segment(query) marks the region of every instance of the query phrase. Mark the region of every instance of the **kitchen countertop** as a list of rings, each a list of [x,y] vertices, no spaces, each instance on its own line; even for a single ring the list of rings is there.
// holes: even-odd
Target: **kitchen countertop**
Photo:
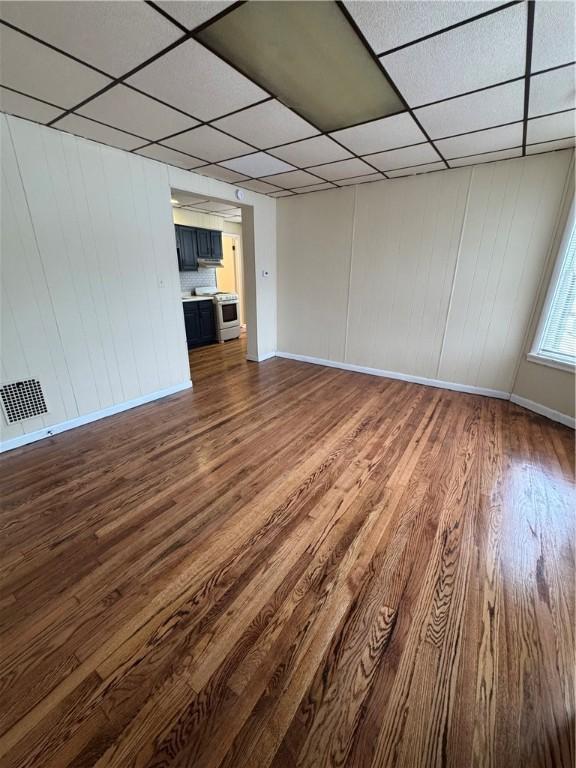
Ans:
[[[212,301],[213,296],[197,296],[193,295],[195,296],[182,296],[182,301],[185,302]]]

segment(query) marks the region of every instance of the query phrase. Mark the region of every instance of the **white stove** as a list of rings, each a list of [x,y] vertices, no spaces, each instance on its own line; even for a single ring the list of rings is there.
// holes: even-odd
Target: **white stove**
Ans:
[[[198,296],[211,296],[215,307],[216,324],[216,328],[218,340],[222,343],[227,340],[239,337],[240,333],[239,300],[238,294],[234,293],[222,292],[214,287],[197,287],[194,293]]]

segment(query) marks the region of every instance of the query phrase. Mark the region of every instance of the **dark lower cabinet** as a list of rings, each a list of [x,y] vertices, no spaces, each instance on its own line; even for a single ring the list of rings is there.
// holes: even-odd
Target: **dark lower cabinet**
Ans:
[[[211,300],[193,302],[195,301],[183,302],[183,306],[186,334],[188,349],[195,347],[212,343],[216,341],[216,334],[214,308]]]

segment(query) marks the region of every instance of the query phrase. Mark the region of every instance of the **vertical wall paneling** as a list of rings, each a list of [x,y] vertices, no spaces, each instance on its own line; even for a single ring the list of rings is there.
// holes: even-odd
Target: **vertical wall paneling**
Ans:
[[[278,350],[282,352],[510,394],[562,201],[572,150],[557,152],[357,186],[355,209],[350,188],[278,199],[278,249],[279,265]],[[350,265],[349,294],[345,291],[342,265]],[[323,247],[334,232],[337,242],[334,248]]]
[[[278,313],[279,349],[289,351],[297,349],[302,354],[337,361],[344,359],[351,252],[354,197],[354,187],[290,198],[290,205],[284,207],[278,221],[278,243],[279,263],[278,284],[279,302]]]
[[[516,365],[553,234],[567,170],[567,152],[532,157],[529,162],[521,159],[475,167],[473,171],[469,203],[455,280],[454,293],[446,328],[446,337],[439,373],[439,378],[476,386],[511,391]]]

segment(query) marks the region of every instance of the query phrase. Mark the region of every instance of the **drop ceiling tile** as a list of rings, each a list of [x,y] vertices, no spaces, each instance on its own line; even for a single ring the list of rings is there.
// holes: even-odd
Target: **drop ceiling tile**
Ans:
[[[358,155],[363,155],[418,143],[426,141],[426,138],[410,114],[406,112],[400,114],[334,132],[332,136]]]
[[[433,147],[428,143],[419,145],[392,150],[374,155],[370,155],[368,159],[372,165],[383,171],[398,169],[426,163],[438,162],[439,158]]]
[[[74,114],[70,114],[57,122],[54,126],[59,129],[98,142],[123,149],[130,150],[134,149],[142,144],[142,140],[139,138]]]
[[[163,146],[155,144],[138,150],[138,154],[172,165],[188,170],[203,165],[204,161],[194,157],[184,154]]]
[[[415,110],[415,114],[432,139],[440,138],[524,119],[524,80],[511,83]]]
[[[264,194],[267,194],[275,192],[280,191],[279,187],[272,184],[267,183],[263,181],[255,180],[250,181],[242,182],[238,185],[250,190]]]
[[[182,0],[161,0],[155,3],[189,30],[194,29],[198,26],[219,13],[232,4],[233,0],[229,0],[225,2],[214,0],[194,0],[194,2],[182,2]]]
[[[429,163],[412,167],[409,167],[387,172],[387,175],[391,178],[395,178],[426,173],[439,170],[445,170],[447,166],[441,161]]]
[[[511,125],[505,126],[437,141],[434,143],[445,158],[456,158],[514,147],[522,144],[523,134],[523,126],[521,122]]]
[[[225,211],[229,211],[234,210],[234,203],[229,203],[210,200],[201,205],[203,209],[212,213],[221,213]]]
[[[279,198],[284,197],[293,196],[294,194],[293,192],[286,190],[281,190],[283,191],[269,193],[271,197]]]
[[[574,51],[575,45],[574,30],[576,26],[576,7],[572,1],[558,1],[556,2],[536,2],[535,9],[533,43],[531,68],[534,72],[554,66],[567,63],[575,59]]]
[[[303,167],[340,160],[347,159],[352,156],[349,152],[327,136],[319,136],[304,140],[271,150],[271,154],[296,166]]]
[[[519,157],[522,155],[522,149],[519,147],[514,149],[508,149],[477,155],[451,160],[449,162],[450,167],[455,167],[480,164],[497,160],[501,160]]]
[[[482,13],[502,4],[502,0],[494,2],[423,2],[419,3],[408,0],[353,1],[346,0],[345,4],[374,51],[380,53],[415,40]]]
[[[319,183],[321,184],[312,185],[294,189],[296,194],[303,194],[330,189],[335,189],[334,185],[329,183]]]
[[[530,119],[528,122],[527,135],[527,143],[533,144],[534,143],[566,138],[576,135],[576,114],[572,109],[571,111],[547,116]]]
[[[567,109],[573,109],[576,105],[575,66],[570,66],[533,76],[530,81],[529,108],[529,116],[531,117]]]
[[[2,84],[29,95],[61,106],[65,108],[70,108],[109,84],[111,80],[89,68],[3,25],[0,29],[0,41],[2,70],[1,74]]]
[[[224,212],[223,214],[223,218],[229,219],[230,218],[241,216],[241,209],[237,207],[232,209],[228,212]]]
[[[233,223],[242,223],[242,219],[241,216],[234,216],[236,217],[231,217],[226,220],[230,222]]]
[[[214,125],[239,138],[263,149],[304,138],[318,134],[318,130],[279,102],[275,100],[271,100],[216,121]]]
[[[196,207],[200,208],[202,204],[203,204],[209,201],[205,198],[201,197],[177,190],[172,190],[172,198],[177,199],[180,204],[186,207]]]
[[[248,178],[244,175],[218,165],[208,165],[198,169],[197,173],[223,181],[233,183]]]
[[[221,164],[227,167],[238,172],[254,177],[266,176],[271,174],[280,173],[293,170],[294,167],[263,152],[257,152],[252,154],[227,161]]]
[[[372,173],[374,174],[365,175],[336,181],[335,183],[340,187],[381,180],[385,180],[385,178],[382,174],[378,173]]]
[[[212,163],[253,152],[251,147],[208,126],[200,126],[184,133],[165,140],[163,144],[172,148],[203,158],[207,161]]]
[[[9,90],[5,88],[0,87],[0,111],[45,124],[56,118],[58,115],[62,114],[63,110]]]
[[[246,106],[267,97],[268,94],[197,42],[193,40],[188,40],[130,77],[127,82],[144,91],[203,120],[210,120]]]
[[[573,137],[571,138],[548,142],[538,143],[530,145],[527,145],[526,150],[527,154],[531,154],[543,152],[554,151],[562,149],[572,149],[576,144],[576,139]]]
[[[294,170],[294,171],[267,177],[264,180],[269,182],[279,187],[288,189],[321,183],[323,180],[312,174],[301,170]]]
[[[78,110],[79,114],[107,123],[121,129],[143,137],[150,141],[155,141],[176,132],[182,131],[197,125],[197,121],[134,90],[119,83]]]
[[[360,159],[352,158],[352,159],[316,166],[308,170],[325,179],[333,181],[336,180],[373,173],[375,170]]]
[[[123,75],[182,36],[182,31],[144,2],[119,2],[107,0],[96,2],[73,2],[28,0],[27,2],[5,2],[1,4],[0,16],[16,26],[100,69],[109,74],[116,76]]]
[[[304,195],[310,192],[320,192],[324,189],[335,189],[334,185],[326,181],[322,184],[311,184],[310,186],[302,187],[293,190],[298,195]]]
[[[526,58],[526,3],[520,3],[474,22],[457,28],[381,58],[387,71],[409,104],[414,107],[524,75]]]

